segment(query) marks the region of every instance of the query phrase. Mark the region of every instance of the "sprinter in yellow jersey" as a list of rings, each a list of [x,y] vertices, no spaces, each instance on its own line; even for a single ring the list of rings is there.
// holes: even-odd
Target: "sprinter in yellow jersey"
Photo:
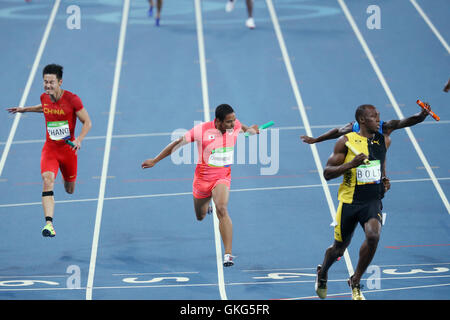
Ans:
[[[365,233],[365,240],[360,249],[359,261],[355,272],[350,278],[348,282],[352,289],[352,299],[362,299],[359,282],[362,276],[372,260],[376,251],[381,231],[382,213],[382,199],[385,193],[389,188],[389,182],[385,177],[385,163],[386,153],[390,143],[389,133],[380,134],[380,120],[379,113],[373,105],[362,105],[357,108],[355,116],[360,128],[359,132],[350,132],[340,137],[336,143],[333,153],[328,160],[324,173],[325,180],[329,180],[344,175],[338,193],[339,206],[337,211],[334,241],[333,245],[326,250],[323,263],[317,267],[317,276],[315,286],[316,292],[320,298],[325,299],[327,291],[327,280],[328,270],[335,261],[343,255],[351,240],[354,231],[359,221]],[[393,122],[395,129],[404,127],[401,119]],[[353,152],[346,145],[346,141],[352,145]]]

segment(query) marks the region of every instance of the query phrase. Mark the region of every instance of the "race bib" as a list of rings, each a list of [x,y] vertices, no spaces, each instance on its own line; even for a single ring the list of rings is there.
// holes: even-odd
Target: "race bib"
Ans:
[[[65,121],[61,121],[47,122],[47,131],[51,140],[61,140],[70,137],[70,131],[68,122],[67,120]]]
[[[209,155],[208,164],[209,166],[218,167],[225,167],[229,166],[233,163],[234,155],[234,147],[222,147],[224,148],[219,148],[212,150],[212,152],[210,156]]]
[[[369,164],[365,165],[361,165],[356,168],[356,172],[357,182],[358,185],[372,184],[376,184],[380,183],[381,179],[381,169],[380,160],[372,160]]]

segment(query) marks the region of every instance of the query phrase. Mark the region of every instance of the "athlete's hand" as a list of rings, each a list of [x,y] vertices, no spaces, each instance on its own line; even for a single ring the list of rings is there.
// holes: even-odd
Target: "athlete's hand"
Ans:
[[[7,108],[6,110],[10,113],[14,114],[18,112],[21,113],[25,112],[24,111],[23,109],[25,108],[15,107],[11,107],[13,108]]]
[[[449,79],[443,90],[445,92],[449,92],[450,90],[450,79]]]
[[[246,132],[247,132],[251,135],[258,134],[260,133],[258,125],[254,124],[256,125],[253,125],[249,127],[248,128]]]
[[[359,154],[355,156],[351,162],[352,163],[352,167],[355,168],[359,166],[364,163],[365,160],[369,158],[363,153],[359,153]]]
[[[306,136],[300,136],[301,140],[305,143],[309,144],[313,144],[316,143],[316,139],[312,137]]]
[[[384,178],[383,176],[382,181],[384,185],[384,192],[387,192],[390,188],[391,185],[390,182],[389,178],[385,177]]]
[[[79,141],[77,138],[71,142],[76,146],[70,148],[75,151],[76,154],[81,148],[81,141]]]
[[[154,159],[151,158],[146,160],[141,164],[141,168],[143,169],[147,168],[151,168],[156,165],[157,161]]]

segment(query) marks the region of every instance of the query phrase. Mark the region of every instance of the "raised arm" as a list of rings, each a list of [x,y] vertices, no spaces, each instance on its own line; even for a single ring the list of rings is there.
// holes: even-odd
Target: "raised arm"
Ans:
[[[316,138],[311,137],[307,136],[300,136],[301,140],[305,143],[312,144],[320,142],[327,140],[336,139],[350,132],[352,132],[353,122],[351,122],[340,128],[334,128]]]
[[[153,167],[154,166],[160,161],[170,155],[179,148],[189,143],[186,139],[184,135],[176,140],[170,143],[154,158],[150,158],[145,160],[141,165],[142,169],[149,168]]]
[[[344,163],[345,158],[347,153],[347,148],[344,143],[348,140],[347,137],[343,136],[339,138],[335,145],[334,151],[328,160],[325,168],[323,173],[325,180],[330,180],[338,177],[348,170],[359,166],[359,165],[363,164],[364,160],[368,158],[365,154],[361,153],[354,157],[351,162]]]
[[[5,109],[10,113],[14,113],[13,114],[17,113],[34,112],[42,113],[43,111],[42,105],[40,104],[38,105],[26,107],[14,107]]]
[[[395,130],[403,128],[412,126],[424,121],[424,120],[428,114],[425,110],[422,109],[421,111],[407,118],[406,118],[399,120],[391,120],[383,123],[383,134],[388,135],[389,135]]]

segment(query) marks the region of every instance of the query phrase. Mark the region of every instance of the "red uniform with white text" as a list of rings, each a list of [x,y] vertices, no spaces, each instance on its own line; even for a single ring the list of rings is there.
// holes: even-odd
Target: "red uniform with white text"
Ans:
[[[53,172],[56,176],[59,168],[65,181],[72,182],[76,180],[77,172],[77,156],[74,150],[69,145],[65,143],[64,139],[74,140],[75,127],[77,118],[75,113],[83,108],[82,100],[77,95],[65,90],[58,101],[53,102],[48,94],[43,93],[40,98],[45,119],[46,137],[46,141],[42,150],[41,157],[41,173],[49,171]]]

